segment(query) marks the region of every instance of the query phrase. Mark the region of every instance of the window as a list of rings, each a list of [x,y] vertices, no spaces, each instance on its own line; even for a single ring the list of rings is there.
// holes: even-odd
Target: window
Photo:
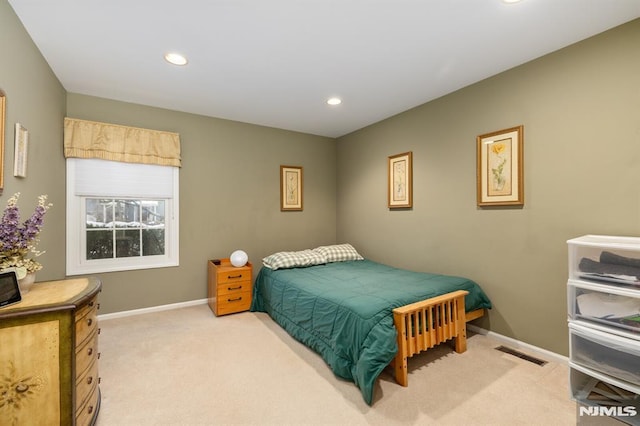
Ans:
[[[67,275],[174,266],[178,266],[178,183],[179,171],[178,167],[115,162],[106,160],[69,158],[67,162]]]
[[[165,200],[148,200],[84,198],[85,202],[86,260],[162,255],[165,255],[165,207]]]

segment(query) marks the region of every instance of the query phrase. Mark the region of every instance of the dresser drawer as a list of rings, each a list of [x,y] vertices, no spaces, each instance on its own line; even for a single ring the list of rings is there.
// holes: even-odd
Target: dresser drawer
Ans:
[[[77,379],[76,384],[76,407],[81,407],[87,399],[92,393],[94,389],[98,386],[98,364],[97,360],[94,360],[90,367]]]
[[[97,315],[98,307],[96,303],[91,306],[87,305],[79,310],[76,316],[75,330],[76,334],[76,346],[82,345],[85,340],[97,329]]]
[[[640,340],[640,289],[636,290],[612,285],[608,285],[572,280],[568,280],[568,314],[570,320],[577,320],[596,325],[601,330]]]
[[[80,426],[84,426],[91,425],[93,419],[97,412],[99,408],[100,402],[100,392],[98,387],[96,387],[85,403],[76,410],[76,425]]]
[[[98,359],[98,335],[97,331],[92,335],[90,336],[85,343],[80,346],[76,348],[76,379],[83,375],[88,368],[92,363]]]
[[[252,285],[251,281],[240,281],[238,282],[233,282],[219,283],[217,286],[217,292],[218,296],[224,299],[224,296],[229,295],[245,292],[252,292]]]
[[[229,294],[222,296],[218,297],[217,304],[217,315],[223,315],[238,312],[249,310],[251,303],[252,292],[248,291],[231,294]]]
[[[227,283],[231,283],[243,281],[251,280],[251,268],[240,268],[236,269],[228,268],[223,268],[217,272],[217,284],[219,285]]]
[[[91,299],[84,305],[76,311],[76,318],[80,318],[84,316],[90,311],[95,309],[97,310],[98,308],[97,295]]]
[[[640,341],[626,338],[592,329],[575,323],[569,323],[570,343],[570,358],[575,363],[602,373],[609,376],[631,383],[640,383]]]

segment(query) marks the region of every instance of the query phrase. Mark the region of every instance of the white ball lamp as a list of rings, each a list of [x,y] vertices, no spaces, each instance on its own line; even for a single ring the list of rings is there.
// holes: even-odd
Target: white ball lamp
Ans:
[[[230,256],[230,261],[233,266],[237,267],[241,267],[245,266],[248,261],[248,256],[245,251],[239,250],[235,250]]]

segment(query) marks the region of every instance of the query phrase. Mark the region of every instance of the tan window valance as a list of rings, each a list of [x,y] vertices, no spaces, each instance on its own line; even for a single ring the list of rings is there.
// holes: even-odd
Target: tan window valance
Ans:
[[[66,117],[64,121],[64,152],[65,158],[73,157],[80,158],[95,158],[107,160],[134,163],[151,164],[181,167],[179,133],[152,130],[77,119]]]

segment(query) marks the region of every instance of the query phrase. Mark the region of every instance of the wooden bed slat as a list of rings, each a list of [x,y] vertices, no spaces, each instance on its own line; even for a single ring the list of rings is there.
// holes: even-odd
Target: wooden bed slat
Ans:
[[[464,297],[470,292],[463,290],[459,290],[450,293],[397,308],[393,310],[394,322],[397,332],[398,353],[392,362],[395,372],[396,381],[403,386],[408,386],[407,359],[413,356],[446,341],[455,339],[455,350],[459,353],[466,351],[466,322],[480,317],[485,313],[483,309],[465,313]]]

